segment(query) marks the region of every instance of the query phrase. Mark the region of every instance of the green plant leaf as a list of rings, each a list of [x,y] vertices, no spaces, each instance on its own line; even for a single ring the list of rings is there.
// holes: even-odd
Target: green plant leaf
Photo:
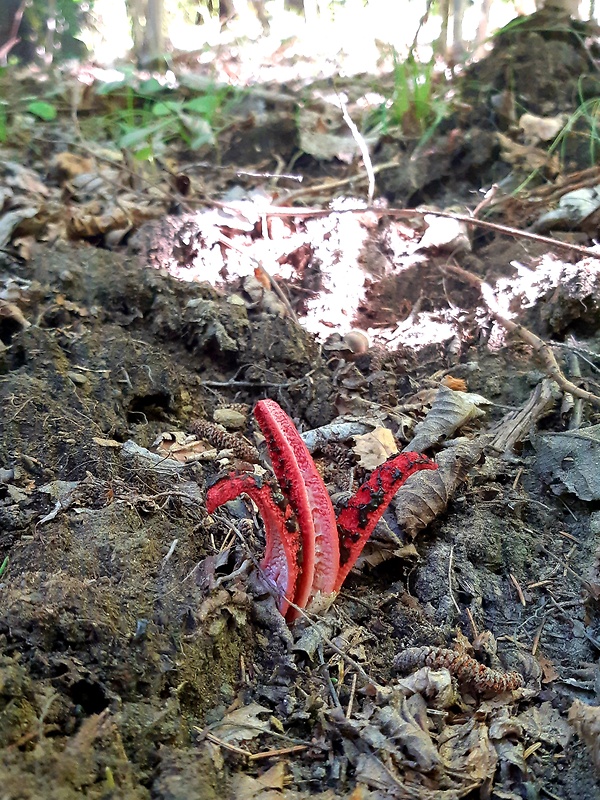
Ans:
[[[129,130],[119,139],[119,146],[126,149],[135,147],[137,145],[147,141],[156,130],[156,126],[148,126],[140,128],[133,128]]]
[[[171,116],[180,112],[183,104],[178,101],[162,101],[154,104],[152,108],[152,113],[154,116],[161,117]]]
[[[143,95],[150,95],[155,94],[163,90],[164,88],[156,78],[151,78],[141,82],[139,88],[139,93]]]
[[[57,110],[55,106],[45,101],[34,101],[28,104],[27,109],[28,111],[44,121],[51,121],[55,119],[57,115]]]
[[[217,95],[213,94],[214,95],[206,95],[197,97],[185,103],[184,108],[189,112],[203,116],[210,117],[214,114],[219,104],[219,99]]]
[[[139,149],[134,152],[134,158],[139,161],[151,161],[154,156],[154,148],[150,145],[148,145]]]

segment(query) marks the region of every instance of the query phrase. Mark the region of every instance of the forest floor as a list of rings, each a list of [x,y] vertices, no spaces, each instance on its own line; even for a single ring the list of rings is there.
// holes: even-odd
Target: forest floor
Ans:
[[[454,80],[460,98],[428,139],[383,137],[372,148],[378,194],[368,209],[361,159],[324,157],[327,146],[341,154],[355,139],[316,126],[284,189],[273,189],[273,173],[299,150],[292,88],[257,87],[245,102],[263,104],[220,138],[221,168],[200,167],[181,149],[150,182],[134,164],[69,146],[69,124],[37,127],[1,147],[0,228],[0,794],[3,800],[110,798],[177,800],[304,798],[548,798],[595,800],[600,796],[600,448],[599,407],[600,259],[595,259],[600,171],[589,159],[594,143],[587,100],[598,95],[596,32],[581,24],[535,17],[497,37],[493,51]],[[205,491],[219,473],[245,467],[234,449],[219,447],[220,423],[238,439],[258,443],[250,409],[264,396],[277,400],[304,434],[343,418],[355,435],[311,449],[332,494],[354,487],[390,454],[409,445],[439,460],[441,484],[395,502],[330,608],[287,626],[250,566],[263,549],[261,527],[245,504],[206,514]],[[496,670],[520,672],[522,687],[485,691],[444,668],[444,654],[409,677],[396,674],[394,656],[410,647],[451,648]],[[553,152],[541,128],[557,119],[573,123]],[[204,440],[189,435],[196,418],[215,422]],[[321,86],[313,96],[313,113],[324,116]],[[485,222],[516,227],[528,237],[487,227]],[[355,80],[350,105],[366,90]],[[481,188],[499,187],[481,203]]]

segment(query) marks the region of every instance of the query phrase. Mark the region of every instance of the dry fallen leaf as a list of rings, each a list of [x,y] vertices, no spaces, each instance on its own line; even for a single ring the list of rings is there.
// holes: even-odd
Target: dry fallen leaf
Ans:
[[[222,720],[211,727],[211,733],[221,741],[231,744],[239,745],[243,742],[249,741],[267,732],[272,728],[268,717],[272,714],[271,709],[255,703],[228,712]],[[260,719],[260,715],[268,715],[266,720]]]
[[[487,783],[491,784],[497,766],[497,754],[489,739],[487,724],[483,721],[473,718],[461,725],[447,726],[440,736],[438,741],[439,751],[445,766],[449,770],[460,776],[463,782],[471,784],[472,788],[483,785]]]
[[[519,127],[523,130],[524,138],[528,144],[536,144],[541,141],[548,141],[555,138],[565,124],[565,118],[562,114],[554,117],[541,117],[528,113],[524,113],[519,120]]]
[[[213,446],[202,440],[198,440],[194,437],[181,431],[174,431],[170,432],[165,432],[159,435],[153,444],[159,453],[171,459],[173,459],[181,463],[187,463],[192,461],[207,460],[216,457],[216,451]]]
[[[404,449],[405,452],[412,451],[421,452],[438,443],[443,439],[447,439],[462,426],[471,421],[481,417],[485,414],[481,407],[492,403],[481,395],[453,390],[443,385],[438,390],[436,397],[425,419],[416,426],[413,438]]]
[[[470,470],[481,456],[486,441],[480,437],[474,441],[464,440],[458,441],[438,454],[436,458],[438,469],[418,472],[410,477],[404,485],[400,487],[392,502],[398,524],[406,535],[413,537],[444,511],[460,485],[466,478]]]
[[[600,774],[600,706],[595,706],[587,705],[578,700],[575,700],[569,711],[568,718],[569,723],[574,727],[578,734],[588,747],[590,751],[596,769]]]
[[[374,430],[365,434],[354,436],[355,445],[352,449],[359,458],[358,464],[368,470],[374,470],[383,463],[391,456],[397,453],[398,449],[393,434],[389,429],[383,427],[379,427]]]
[[[539,707],[535,706],[526,709],[515,718],[530,741],[541,741],[553,748],[565,748],[572,735],[572,731],[562,712],[553,707],[549,701],[544,701]]]
[[[538,662],[542,671],[542,683],[547,684],[559,678],[560,676],[552,661],[543,655],[538,655]]]
[[[557,153],[552,155],[541,149],[531,145],[523,145],[515,142],[507,136],[497,131],[496,135],[501,147],[501,153],[502,159],[508,163],[519,167],[527,171],[542,170],[546,176],[557,176],[560,172],[560,161]]]
[[[95,166],[94,159],[87,157],[83,157],[73,153],[67,152],[56,153],[50,167],[50,171],[55,173],[58,179],[62,182],[69,180],[81,174],[90,174],[94,172]]]
[[[407,696],[418,693],[429,701],[427,705],[437,709],[447,709],[458,702],[457,691],[453,682],[452,677],[447,669],[435,670],[429,667],[423,667],[411,674],[397,679],[397,684],[400,690]]]
[[[283,800],[283,793],[286,776],[286,767],[284,761],[279,761],[257,778],[238,772],[232,776],[230,796],[232,800]]]

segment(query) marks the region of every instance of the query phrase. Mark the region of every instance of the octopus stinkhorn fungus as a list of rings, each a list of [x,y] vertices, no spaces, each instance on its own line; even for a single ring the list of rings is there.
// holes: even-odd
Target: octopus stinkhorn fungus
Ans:
[[[345,504],[336,517],[327,489],[307,448],[290,418],[276,402],[268,399],[257,402],[254,413],[263,434],[276,478],[287,505],[283,509],[276,503],[270,487],[248,474],[232,474],[218,482],[208,490],[206,503],[209,514],[224,503],[245,494],[255,502],[265,526],[266,550],[261,566],[266,576],[276,587],[279,597],[278,608],[289,622],[299,614],[290,602],[303,610],[317,594],[330,595],[337,592],[358,558],[367,540],[398,489],[410,475],[419,470],[438,468],[429,458],[417,453],[403,453],[389,459],[372,472],[370,477]]]

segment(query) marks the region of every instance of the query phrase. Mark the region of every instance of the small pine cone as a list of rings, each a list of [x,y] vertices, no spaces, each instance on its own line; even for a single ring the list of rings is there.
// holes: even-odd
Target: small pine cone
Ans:
[[[447,648],[423,646],[406,649],[396,656],[393,663],[394,668],[400,672],[409,672],[424,666],[436,669],[446,668],[459,682],[464,683],[480,693],[499,693],[516,689],[524,685],[523,677],[517,672],[503,673],[486,667],[467,654],[458,652]]]
[[[201,419],[196,419],[191,422],[189,426],[190,431],[199,437],[207,441],[215,447],[222,450],[223,449],[231,450],[238,459],[252,463],[257,463],[259,460],[259,454],[256,448],[251,445],[239,435],[228,432],[220,425]]]
[[[356,464],[356,457],[352,450],[342,444],[334,442],[330,442],[322,447],[321,451],[325,457],[329,459],[337,465],[343,468],[350,469]]]
[[[372,373],[381,371],[384,367],[388,359],[389,355],[384,349],[379,347],[375,347],[371,349],[371,359],[370,368]]]

